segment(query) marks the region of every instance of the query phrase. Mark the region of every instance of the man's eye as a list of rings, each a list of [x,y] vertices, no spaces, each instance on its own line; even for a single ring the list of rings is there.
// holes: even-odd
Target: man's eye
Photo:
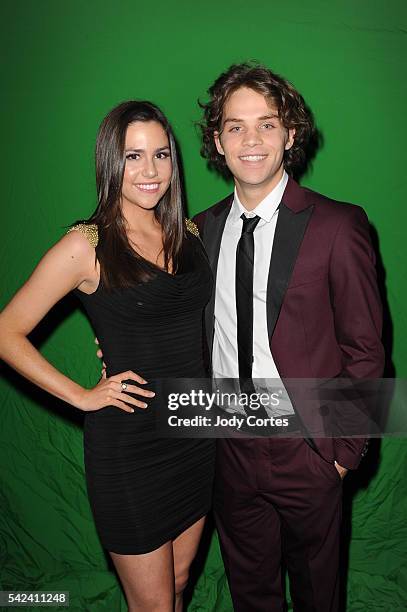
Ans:
[[[240,131],[241,127],[242,126],[234,126],[229,129],[229,132],[236,132]]]
[[[273,129],[275,126],[273,124],[269,123],[264,123],[266,124],[262,124],[261,128],[262,127],[266,129]]]

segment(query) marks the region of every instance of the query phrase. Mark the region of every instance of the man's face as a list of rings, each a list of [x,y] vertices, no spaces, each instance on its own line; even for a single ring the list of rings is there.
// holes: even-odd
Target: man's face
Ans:
[[[221,131],[214,134],[215,142],[218,152],[224,156],[228,167],[233,175],[238,190],[239,196],[244,194],[256,197],[259,202],[272,190],[282,177],[284,151],[289,149],[293,145],[295,133],[294,129],[287,130],[281,123],[277,111],[263,95],[247,87],[241,87],[232,94],[224,105],[222,120]]]

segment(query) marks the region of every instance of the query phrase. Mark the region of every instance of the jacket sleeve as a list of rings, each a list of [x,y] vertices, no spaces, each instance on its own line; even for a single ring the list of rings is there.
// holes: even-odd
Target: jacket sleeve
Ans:
[[[342,355],[342,369],[341,376],[352,379],[374,379],[382,376],[384,367],[384,350],[381,342],[382,324],[382,307],[378,289],[375,265],[375,256],[370,237],[369,223],[366,215],[361,207],[353,206],[347,209],[346,214],[337,231],[332,248],[329,267],[329,280],[336,336]],[[339,437],[334,440],[337,463],[347,468],[355,470],[366,451],[367,443],[365,438]],[[345,410],[336,414],[336,418],[345,436],[347,431],[352,431],[358,411],[356,404],[353,413],[349,402],[345,402]]]

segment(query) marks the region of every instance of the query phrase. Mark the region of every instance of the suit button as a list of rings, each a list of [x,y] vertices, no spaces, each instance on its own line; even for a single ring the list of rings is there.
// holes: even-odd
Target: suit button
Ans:
[[[321,416],[324,417],[328,416],[329,414],[329,407],[325,405],[321,406],[320,405],[319,411]]]

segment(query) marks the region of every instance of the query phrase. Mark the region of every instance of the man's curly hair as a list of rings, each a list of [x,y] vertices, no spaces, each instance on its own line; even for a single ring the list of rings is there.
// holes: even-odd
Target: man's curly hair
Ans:
[[[247,87],[265,96],[277,109],[280,120],[286,129],[296,128],[293,146],[284,153],[284,166],[289,175],[293,175],[305,165],[307,144],[316,132],[311,111],[307,107],[303,98],[287,80],[263,66],[254,62],[248,62],[230,66],[225,72],[220,75],[208,90],[210,98],[207,103],[198,102],[204,112],[203,120],[198,124],[202,133],[202,140],[201,155],[208,160],[209,165],[225,176],[230,176],[224,156],[218,153],[214,140],[214,132],[222,132],[222,118],[224,106],[233,92],[242,87]]]

